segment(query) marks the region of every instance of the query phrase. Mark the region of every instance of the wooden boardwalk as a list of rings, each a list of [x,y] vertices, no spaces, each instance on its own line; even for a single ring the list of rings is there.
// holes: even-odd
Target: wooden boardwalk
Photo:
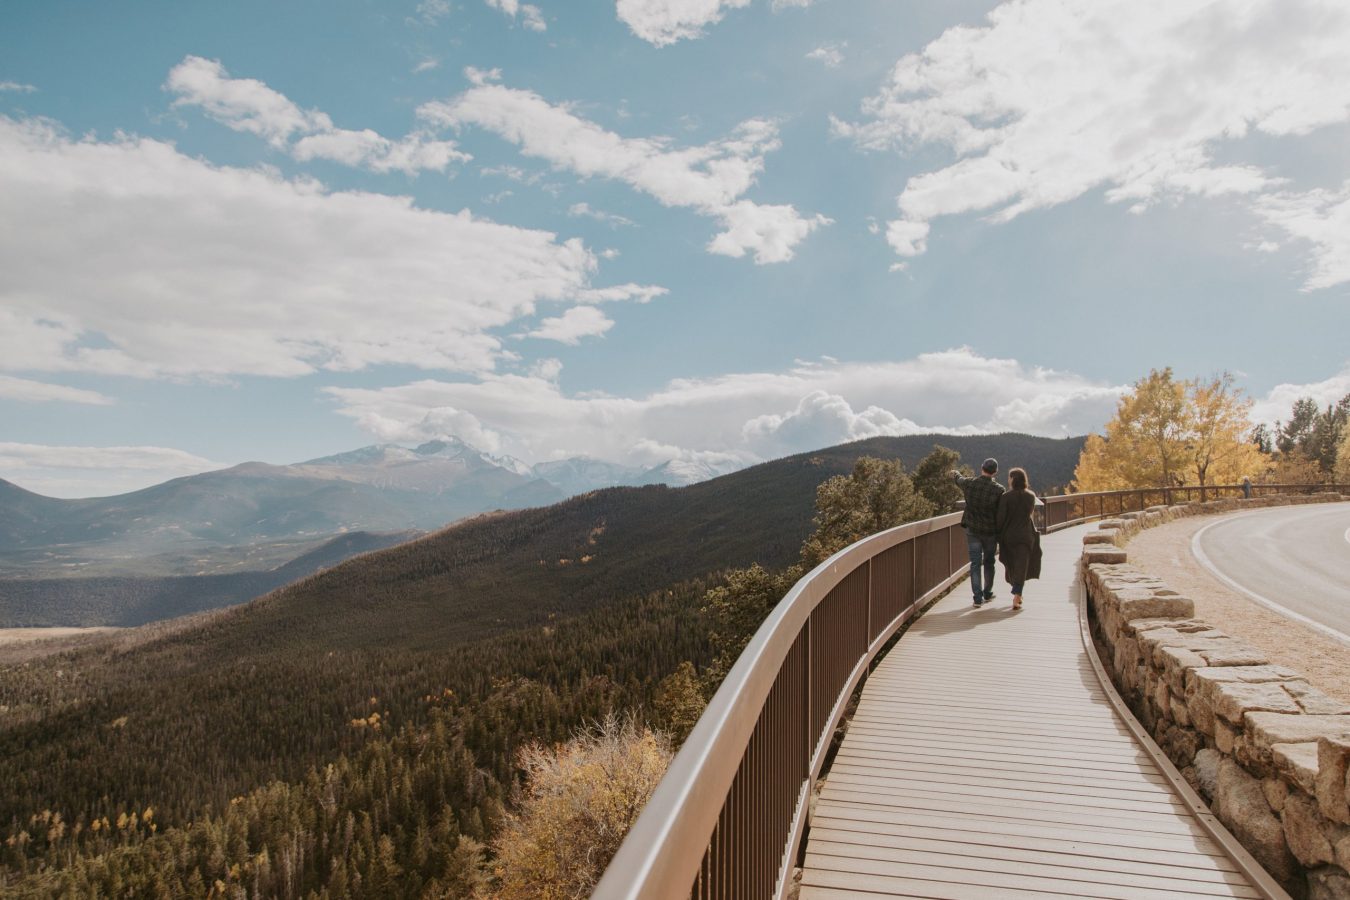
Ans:
[[[1185,896],[1261,897],[1259,893],[1178,799],[1164,776],[1115,715],[1082,647],[1075,603],[1075,572],[1083,528],[1073,528],[1044,538],[1044,578],[1029,585],[1024,611],[1013,613],[1000,566],[994,605],[975,610],[964,582],[923,616],[872,673],[823,789],[810,829],[800,896],[803,900],[860,900],[865,897],[986,898],[1049,896],[1125,898]]]

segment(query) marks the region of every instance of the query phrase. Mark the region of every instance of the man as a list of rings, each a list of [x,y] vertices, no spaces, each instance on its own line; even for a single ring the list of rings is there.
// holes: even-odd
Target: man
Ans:
[[[977,608],[992,600],[997,542],[997,528],[996,517],[998,502],[1005,489],[993,479],[999,468],[997,460],[990,458],[983,462],[980,476],[962,476],[956,469],[950,472],[966,498],[961,525],[966,531],[970,565],[970,582],[973,593],[973,605]]]

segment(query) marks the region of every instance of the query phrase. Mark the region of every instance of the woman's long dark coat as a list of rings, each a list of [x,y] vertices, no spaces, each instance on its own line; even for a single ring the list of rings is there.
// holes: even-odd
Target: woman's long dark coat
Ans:
[[[1005,565],[1005,578],[1009,584],[1020,584],[1039,577],[1042,557],[1039,538],[1032,519],[1035,503],[1035,495],[1029,490],[1009,490],[1000,497],[997,509],[998,548],[999,560]]]

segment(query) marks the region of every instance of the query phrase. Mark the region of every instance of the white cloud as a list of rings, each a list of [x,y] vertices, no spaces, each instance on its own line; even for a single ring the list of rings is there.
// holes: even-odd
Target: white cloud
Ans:
[[[847,42],[836,42],[822,45],[807,53],[805,58],[819,61],[829,68],[838,68],[844,60],[843,49],[847,46]]]
[[[1251,411],[1252,422],[1271,424],[1289,419],[1294,402],[1300,398],[1311,397],[1322,409],[1337,402],[1350,392],[1350,362],[1339,373],[1321,381],[1301,384],[1281,383],[1270,390],[1264,397],[1256,398]]]
[[[752,0],[616,0],[616,13],[619,20],[625,23],[636,36],[657,46],[666,46],[682,40],[702,37],[705,28],[722,20],[726,10],[746,8]],[[786,8],[811,6],[812,0],[772,0],[771,8],[776,12]]]
[[[586,217],[616,227],[633,227],[637,224],[632,220],[624,216],[595,209],[585,202],[579,202],[571,205],[568,210],[568,215],[572,217]]]
[[[485,0],[488,6],[499,10],[514,19],[521,18],[525,27],[530,30],[538,32],[546,31],[547,26],[539,7],[529,4],[523,4],[516,0]]]
[[[0,84],[0,92],[32,93],[38,91],[34,85],[9,81],[2,81]]]
[[[28,490],[49,496],[66,497],[104,496],[144,488],[173,478],[221,468],[220,464],[177,449],[149,446],[88,447],[78,446],[55,446],[6,442],[0,442],[0,477],[13,482]]]
[[[1110,417],[1123,388],[1099,383],[1076,375],[1024,366],[1012,360],[984,358],[964,347],[892,363],[800,363],[784,373],[741,373],[712,378],[676,380],[651,393],[633,398],[591,393],[569,396],[559,385],[559,366],[531,374],[492,374],[475,382],[451,383],[430,380],[376,390],[329,388],[341,411],[382,441],[412,441],[443,435],[427,418],[441,408],[468,414],[499,439],[497,450],[530,462],[580,454],[637,465],[654,465],[669,459],[738,461],[737,465],[868,436],[887,434],[1020,431],[1052,436],[1080,434],[1099,427]]]
[[[589,288],[578,291],[575,296],[579,302],[590,304],[623,301],[629,301],[644,305],[657,297],[669,293],[665,288],[628,283],[604,288]],[[602,252],[606,258],[613,258]]]
[[[437,69],[440,65],[440,61],[432,57],[426,57],[417,63],[413,70],[413,74],[419,74]]]
[[[677,149],[665,138],[624,138],[574,114],[567,106],[550,104],[535,92],[483,82],[449,101],[428,103],[419,109],[420,116],[448,127],[479,126],[519,145],[524,155],[545,159],[556,168],[570,170],[583,177],[605,177],[621,181],[671,207],[687,207],[718,219],[725,230],[707,245],[710,252],[739,257],[751,252],[760,264],[791,260],[796,245],[812,231],[832,221],[822,215],[803,216],[791,205],[761,205],[739,198],[755,184],[766,154],[780,147],[776,123],[761,119],[747,120],[727,138],[706,145]]]
[[[529,332],[524,336],[548,340],[552,340],[574,346],[578,344],[583,337],[601,336],[611,329],[615,323],[595,306],[578,306],[566,310],[561,316],[544,319],[534,331]]]
[[[183,155],[168,143],[125,135],[111,141],[70,138],[47,122],[0,117],[0,231],[9,236],[0,245],[0,369],[16,372],[84,371],[145,377],[294,376],[320,369],[353,370],[384,363],[469,372],[490,370],[504,352],[493,331],[535,314],[537,303],[581,300],[599,263],[580,241],[476,218],[417,208],[409,198],[367,193],[330,191],[314,180],[284,178],[273,172],[220,167]],[[629,298],[650,299],[652,288],[629,284],[612,289]]]
[[[1350,8],[1338,0],[1103,0],[1091,3],[1065,3],[1060,0],[1009,0],[990,13],[985,27],[953,27],[920,51],[900,59],[880,93],[863,104],[867,119],[858,125],[835,121],[835,130],[869,149],[906,148],[925,143],[948,144],[959,158],[954,164],[910,178],[898,201],[901,215],[887,234],[901,256],[921,254],[929,222],[944,215],[983,211],[999,222],[1104,188],[1107,200],[1140,212],[1157,201],[1188,196],[1253,196],[1279,188],[1280,179],[1253,164],[1215,161],[1217,150],[1252,132],[1293,139],[1350,117]],[[1325,284],[1321,266],[1309,286]]]
[[[768,413],[749,420],[742,429],[749,446],[762,456],[782,456],[805,448],[830,446],[840,443],[880,436],[922,433],[926,430],[910,420],[902,420],[889,411],[876,406],[870,406],[856,414],[846,398],[819,389],[803,397],[795,409],[784,414]],[[970,425],[957,430],[978,431]]]
[[[450,0],[421,0],[416,8],[417,12],[426,24],[434,25],[440,20],[450,15],[452,11]]]
[[[95,391],[0,375],[0,399],[24,402],[62,402],[92,405],[110,405],[115,402],[112,398]]]
[[[1337,191],[1315,190],[1301,193],[1293,192],[1278,193],[1260,197],[1255,204],[1256,212],[1269,223],[1283,230],[1290,237],[1308,243],[1311,247],[1313,266],[1304,286],[1305,290],[1314,290],[1350,282],[1350,180]],[[1266,241],[1257,248],[1268,252],[1276,248],[1272,242]]]
[[[324,112],[303,109],[259,80],[230,77],[220,62],[190,55],[171,70],[164,87],[175,94],[174,107],[199,106],[210,117],[232,129],[261,137],[276,149],[286,151],[299,161],[323,159],[378,172],[401,171],[411,175],[425,169],[443,171],[453,162],[467,161],[472,157],[458,150],[454,142],[437,140],[425,133],[413,133],[395,142],[369,129],[355,130],[337,128]]]

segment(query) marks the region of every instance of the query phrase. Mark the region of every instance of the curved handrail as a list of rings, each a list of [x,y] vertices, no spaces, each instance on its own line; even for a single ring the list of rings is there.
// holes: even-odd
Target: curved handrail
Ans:
[[[798,581],[775,607],[751,639],[696,724],[592,894],[600,900],[700,897],[771,897],[782,893],[802,835],[810,789],[824,762],[831,735],[843,715],[845,705],[875,655],[914,613],[965,575],[968,559],[957,513],[894,527],[842,549]],[[1252,496],[1279,491],[1312,492],[1347,489],[1341,485],[1251,485],[1139,489],[1046,496],[1041,529],[1051,531],[1084,521],[1148,509],[1152,498],[1167,506],[1182,498],[1219,496],[1251,490]]]
[[[794,849],[800,830],[809,783],[820,768],[833,729],[866,664],[922,602],[948,587],[968,563],[964,540],[954,554],[951,531],[959,529],[959,512],[904,525],[870,536],[834,554],[797,582],[773,610],[746,646],[678,753],[592,895],[596,898],[688,897],[695,882],[705,882],[701,895],[744,895],[736,887],[767,883],[772,892],[789,860],[788,847],[751,839],[752,850],[769,854],[776,865],[751,871],[746,859],[734,864],[740,871],[719,870],[708,858],[711,840],[726,814],[727,802],[752,805],[765,798],[735,794],[737,777],[762,789],[772,773],[763,770],[781,768],[792,791],[791,805],[777,802],[778,824]],[[801,746],[755,747],[757,765],[746,766],[746,749],[764,725],[766,707],[784,676],[806,683],[808,695],[819,680],[809,665],[822,649],[823,633],[812,648],[812,624],[823,632],[838,621],[813,623],[813,617],[860,571],[868,570],[867,591],[856,594],[867,601],[861,654],[848,661],[833,697],[808,697],[802,721],[793,723],[791,710],[775,710],[774,725],[804,726],[813,718],[826,727],[811,735],[813,729],[787,728],[806,740]],[[871,561],[899,548],[909,547],[930,536],[933,552],[942,544],[941,569],[925,570],[920,553],[910,553],[908,581],[909,591],[898,591],[899,609],[884,622],[871,622],[874,595],[880,600],[888,585],[872,583]]]

